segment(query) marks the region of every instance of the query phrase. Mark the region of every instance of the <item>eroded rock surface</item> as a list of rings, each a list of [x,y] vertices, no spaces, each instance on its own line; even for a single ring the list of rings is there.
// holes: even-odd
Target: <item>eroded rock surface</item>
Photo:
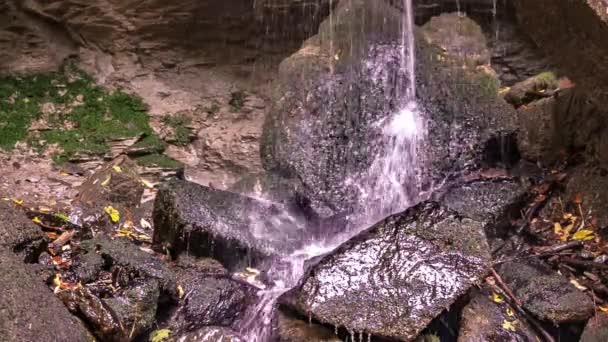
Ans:
[[[586,326],[581,337],[581,342],[597,342],[604,341],[608,340],[608,314],[601,312],[603,313],[598,313],[588,321]]]
[[[459,216],[454,212],[431,202],[425,202],[402,213],[389,217],[345,243],[314,265],[287,299],[301,314],[323,323],[345,328],[349,331],[403,340],[412,340],[436,316],[485,275],[489,264],[489,252],[482,224]]]
[[[302,341],[313,342],[338,342],[342,340],[329,329],[320,325],[307,322],[295,318],[281,310],[277,310],[275,316],[275,326],[274,328],[275,338],[277,342],[298,342]]]

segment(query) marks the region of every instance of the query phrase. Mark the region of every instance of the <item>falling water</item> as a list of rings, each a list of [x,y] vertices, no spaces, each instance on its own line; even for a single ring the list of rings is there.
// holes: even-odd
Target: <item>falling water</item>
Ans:
[[[242,329],[248,342],[265,342],[270,340],[272,321],[276,301],[281,295],[295,286],[304,272],[305,260],[327,253],[380,218],[405,209],[412,203],[415,185],[416,146],[421,130],[418,109],[415,102],[415,66],[412,0],[403,0],[404,19],[402,26],[401,56],[400,73],[405,76],[404,85],[400,91],[399,110],[393,115],[377,123],[382,133],[379,144],[384,146],[374,159],[370,168],[357,184],[365,213],[355,227],[345,234],[312,241],[304,247],[284,257],[273,264],[268,275],[272,287],[261,291],[258,303],[249,313]],[[331,48],[333,54],[333,42]]]

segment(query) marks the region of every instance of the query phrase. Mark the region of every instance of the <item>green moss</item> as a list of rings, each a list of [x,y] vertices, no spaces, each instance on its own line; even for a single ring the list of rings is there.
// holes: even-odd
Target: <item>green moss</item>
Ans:
[[[57,144],[63,151],[53,157],[59,162],[64,161],[78,154],[104,155],[108,150],[108,141],[120,138],[130,138],[140,135],[155,136],[150,126],[146,108],[141,99],[118,90],[111,92],[95,84],[91,77],[71,66],[66,66],[60,72],[21,77],[8,77],[0,78],[0,148],[11,149],[17,141],[26,140],[34,147],[42,151],[47,144]],[[28,136],[28,128],[33,121],[42,117],[41,106],[46,103],[52,103],[57,110],[45,118],[51,130],[41,132],[39,136]]]
[[[543,72],[533,77],[547,84],[552,84],[556,82],[557,82],[557,78],[555,74],[552,72]]]
[[[500,88],[500,82],[495,76],[482,72],[478,72],[474,77],[473,82],[477,84],[481,93],[482,97],[486,99],[493,100],[497,98],[499,94]]]
[[[231,97],[229,101],[229,105],[231,106],[234,111],[239,111],[244,107],[247,96],[246,96],[245,92],[241,91],[242,90],[238,90],[231,93]]]
[[[152,154],[144,156],[135,159],[138,165],[146,167],[157,167],[171,169],[178,169],[183,167],[183,164],[171,158],[161,154]]]
[[[174,132],[174,139],[176,145],[186,145],[191,142],[192,129],[188,127],[191,124],[192,120],[188,117],[182,114],[172,116],[170,115],[163,116],[162,122],[166,125],[173,128]]]
[[[146,136],[131,147],[131,149],[138,150],[143,150],[153,152],[162,153],[165,149],[166,145],[157,135],[153,134]]]
[[[218,113],[219,113],[220,109],[221,109],[218,103],[213,103],[213,104],[209,106],[204,108],[204,110],[208,115],[209,116],[213,116]]]

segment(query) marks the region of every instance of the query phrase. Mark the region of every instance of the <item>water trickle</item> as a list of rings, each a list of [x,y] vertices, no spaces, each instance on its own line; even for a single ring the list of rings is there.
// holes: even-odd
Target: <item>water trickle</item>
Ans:
[[[319,238],[300,249],[275,261],[268,271],[268,277],[272,286],[265,290],[260,291],[257,305],[250,309],[241,327],[247,341],[254,342],[265,342],[271,339],[271,326],[277,299],[287,291],[296,286],[305,269],[305,261],[309,259],[329,252],[380,218],[405,209],[412,203],[415,187],[416,146],[422,130],[418,109],[415,102],[415,66],[412,0],[403,0],[404,19],[401,26],[402,31],[400,73],[403,78],[400,89],[399,109],[391,116],[380,121],[376,125],[381,133],[378,143],[383,147],[374,159],[366,175],[354,175],[349,182],[357,181],[357,187],[360,193],[359,199],[363,212],[346,234]],[[330,0],[330,51],[330,67],[334,62],[333,24],[334,20],[333,0]],[[356,332],[349,333],[351,342],[356,340]],[[359,340],[363,341],[365,333],[359,332]],[[371,342],[371,335],[367,333],[367,341]],[[309,315],[309,322],[312,323],[313,316]],[[339,334],[337,325],[334,333]]]

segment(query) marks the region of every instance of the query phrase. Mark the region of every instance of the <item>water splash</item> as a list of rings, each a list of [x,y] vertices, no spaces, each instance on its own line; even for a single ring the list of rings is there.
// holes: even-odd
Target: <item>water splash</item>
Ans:
[[[382,147],[365,175],[357,175],[360,201],[364,212],[357,220],[349,231],[336,235],[314,240],[302,248],[274,262],[268,274],[272,287],[259,292],[259,299],[256,305],[250,309],[242,326],[246,341],[257,342],[265,342],[271,339],[272,322],[277,299],[296,285],[304,273],[306,261],[329,252],[377,220],[391,214],[406,209],[412,202],[416,187],[416,146],[423,130],[418,109],[415,101],[416,93],[415,62],[412,0],[403,0],[404,19],[402,25],[400,73],[405,79],[400,90],[399,109],[392,116],[377,122],[376,126],[382,134],[379,143]],[[330,26],[333,26],[333,11],[330,15]],[[330,46],[330,52],[333,57],[333,41]]]

